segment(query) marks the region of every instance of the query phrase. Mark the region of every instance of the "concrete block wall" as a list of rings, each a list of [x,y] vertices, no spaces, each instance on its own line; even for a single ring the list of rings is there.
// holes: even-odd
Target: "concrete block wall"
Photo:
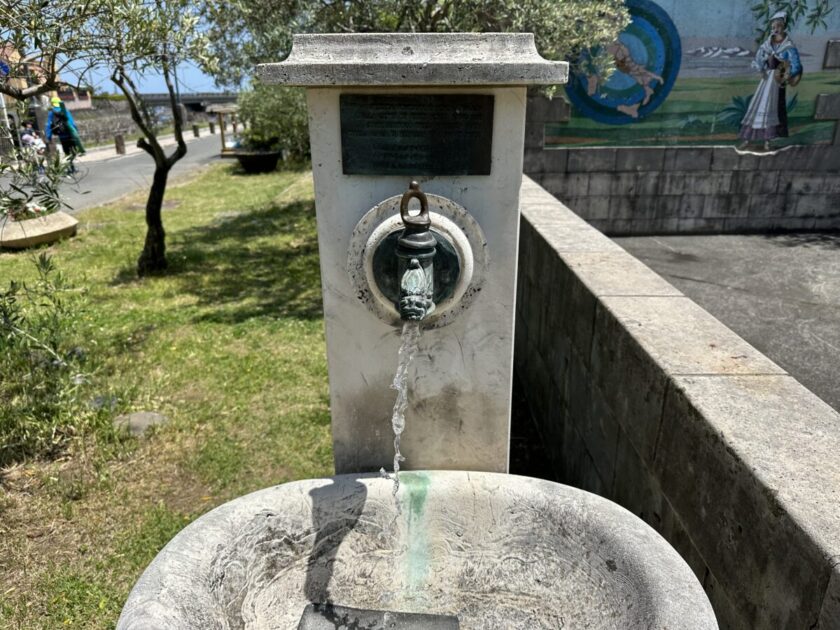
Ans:
[[[840,629],[840,414],[635,258],[591,226],[527,177],[523,186],[516,330],[515,366],[558,480],[612,499],[650,523],[683,555],[708,593],[722,629]]]
[[[655,147],[542,149],[542,138],[536,138],[538,122],[529,122],[530,141],[525,150],[525,172],[592,225],[610,235],[686,233],[736,233],[840,229],[840,146],[821,145],[789,147],[773,154],[738,153],[733,147]]]

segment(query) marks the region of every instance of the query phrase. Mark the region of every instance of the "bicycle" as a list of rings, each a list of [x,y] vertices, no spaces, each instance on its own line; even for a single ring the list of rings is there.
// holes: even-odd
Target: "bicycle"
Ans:
[[[73,157],[69,160],[70,167],[65,177],[71,185],[78,187],[80,186],[82,181],[86,178],[90,171],[89,167],[82,163],[77,163]]]

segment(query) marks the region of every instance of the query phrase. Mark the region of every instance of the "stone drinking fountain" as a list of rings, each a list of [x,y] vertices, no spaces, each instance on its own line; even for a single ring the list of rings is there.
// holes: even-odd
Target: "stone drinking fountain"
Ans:
[[[189,525],[160,552],[132,590],[118,623],[119,630],[155,628],[250,629],[392,628],[397,629],[601,628],[714,629],[715,617],[700,584],[680,556],[647,524],[606,499],[560,484],[508,474],[514,304],[527,85],[564,83],[568,65],[539,58],[531,34],[369,34],[297,36],[287,61],[258,68],[262,81],[307,87],[329,370],[336,477],[289,483],[259,491],[220,506]],[[395,392],[388,385],[404,376],[415,345],[401,446],[405,470],[391,477],[375,472],[394,463]],[[402,340],[400,370],[394,375]]]

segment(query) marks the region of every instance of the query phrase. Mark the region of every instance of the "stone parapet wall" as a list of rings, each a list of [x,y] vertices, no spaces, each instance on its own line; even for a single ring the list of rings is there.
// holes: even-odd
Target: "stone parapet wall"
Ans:
[[[840,146],[823,145],[790,147],[773,154],[738,153],[733,147],[662,147],[541,149],[541,139],[536,137],[537,123],[529,123],[530,141],[525,150],[524,171],[591,224],[609,235],[688,233],[736,233],[840,229]]]
[[[702,583],[716,611],[722,629],[840,628],[840,415],[717,320],[526,177],[523,187],[516,331],[515,366],[558,480],[610,498],[647,521],[681,553]]]

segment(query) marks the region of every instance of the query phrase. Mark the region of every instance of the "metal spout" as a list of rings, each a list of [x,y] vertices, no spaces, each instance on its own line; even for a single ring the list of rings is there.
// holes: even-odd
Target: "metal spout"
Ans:
[[[437,242],[430,229],[431,223],[429,216],[427,199],[416,181],[412,181],[408,190],[401,199],[400,211],[404,229],[397,241],[396,254],[398,258],[398,273],[400,280],[399,300],[396,306],[403,320],[421,321],[434,311],[435,305],[433,300],[434,288],[434,260]],[[421,207],[419,215],[409,215],[408,205],[411,198],[418,198]]]

